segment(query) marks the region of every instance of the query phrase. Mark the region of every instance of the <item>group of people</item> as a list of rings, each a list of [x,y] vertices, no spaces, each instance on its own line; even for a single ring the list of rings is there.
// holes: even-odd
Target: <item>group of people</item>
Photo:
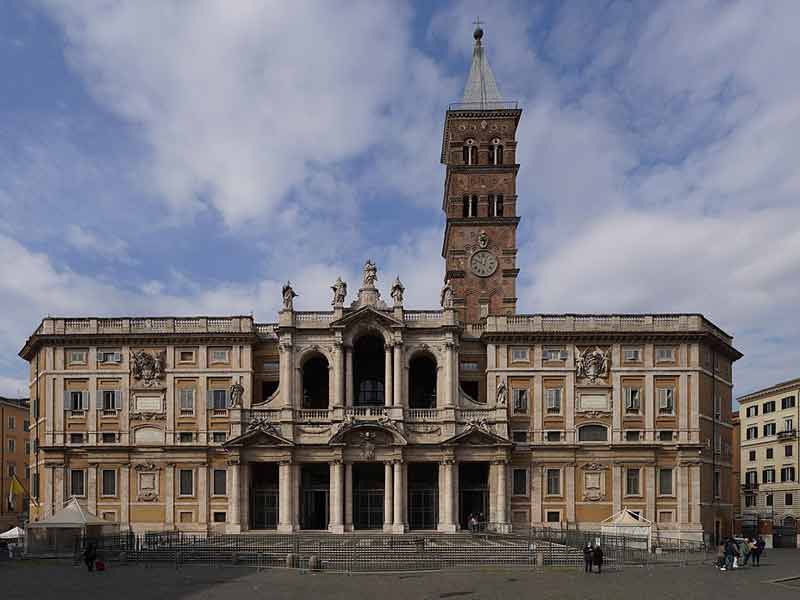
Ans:
[[[603,556],[603,552],[599,544],[595,547],[591,543],[587,543],[583,550],[585,572],[589,573],[593,573],[593,565],[597,565],[597,573],[602,573]]]
[[[469,531],[473,533],[479,532],[484,529],[485,522],[483,513],[471,513],[468,520]]]
[[[760,559],[764,549],[765,543],[762,537],[759,535],[754,538],[750,537],[745,539],[737,540],[732,537],[726,539],[718,546],[718,556],[717,567],[722,571],[739,568],[747,565],[750,560],[754,566],[760,566]]]

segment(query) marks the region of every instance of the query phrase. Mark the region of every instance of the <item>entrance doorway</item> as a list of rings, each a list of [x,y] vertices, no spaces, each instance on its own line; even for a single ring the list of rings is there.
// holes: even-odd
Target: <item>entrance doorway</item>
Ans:
[[[484,462],[474,463],[459,463],[459,523],[462,529],[468,529],[470,516],[473,515],[483,526],[489,519],[489,464]]]
[[[276,529],[278,522],[278,500],[279,490],[278,467],[277,463],[250,463],[251,475],[250,490],[250,529]]]
[[[380,463],[376,464],[359,463],[353,465],[352,471],[353,483],[353,524],[355,530],[383,529],[384,511],[384,465]]]
[[[438,463],[409,463],[408,468],[408,517],[409,529],[415,530],[424,529],[436,529],[438,521]]]
[[[329,516],[329,480],[330,471],[328,464],[307,464],[301,466],[301,529],[322,530],[327,528]]]

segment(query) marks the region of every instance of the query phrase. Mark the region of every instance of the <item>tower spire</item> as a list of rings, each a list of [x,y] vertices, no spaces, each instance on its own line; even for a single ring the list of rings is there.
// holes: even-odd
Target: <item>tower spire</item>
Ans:
[[[490,108],[497,107],[496,103],[501,103],[503,100],[498,89],[494,75],[486,57],[484,48],[482,44],[482,39],[484,32],[481,27],[482,23],[479,18],[474,22],[475,28],[473,35],[475,42],[473,50],[472,61],[463,96],[462,102],[475,108]]]

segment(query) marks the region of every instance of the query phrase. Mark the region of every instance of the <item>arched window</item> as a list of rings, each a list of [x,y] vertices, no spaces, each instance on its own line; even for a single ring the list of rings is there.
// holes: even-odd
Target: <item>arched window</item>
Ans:
[[[328,361],[323,356],[319,355],[311,358],[304,363],[302,370],[303,394],[302,405],[304,409],[328,409],[329,399]]]
[[[499,216],[503,216],[503,195],[489,195],[489,203],[492,216],[498,217]]]
[[[353,388],[356,392],[354,406],[379,406],[384,405],[385,397],[385,351],[383,338],[373,335],[367,335],[358,339],[354,345]]]
[[[503,147],[500,143],[499,137],[492,140],[492,147],[490,153],[490,162],[495,165],[503,165]]]
[[[606,427],[601,425],[585,425],[579,429],[579,441],[588,441],[593,442],[608,441],[608,431]]]
[[[464,164],[469,165],[473,165],[477,164],[477,148],[473,139],[467,139],[463,148],[463,160]]]
[[[471,198],[469,215],[467,216],[474,217],[478,217],[478,196],[474,194]]]
[[[410,362],[409,383],[409,408],[436,408],[437,371],[437,367],[435,362],[431,357],[424,355],[414,357]]]
[[[470,209],[470,199],[468,195],[464,195],[463,198],[463,215],[461,215],[465,218],[469,217]]]

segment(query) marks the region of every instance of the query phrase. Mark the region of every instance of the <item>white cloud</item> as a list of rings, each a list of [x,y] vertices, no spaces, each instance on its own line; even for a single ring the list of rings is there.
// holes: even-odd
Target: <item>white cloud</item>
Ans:
[[[95,233],[86,228],[73,224],[66,228],[65,241],[78,250],[101,260],[118,262],[130,265],[137,263],[129,254],[128,245],[124,240],[106,235],[101,238]]]
[[[28,383],[24,380],[0,375],[0,396],[7,398],[24,398],[28,396]]]

